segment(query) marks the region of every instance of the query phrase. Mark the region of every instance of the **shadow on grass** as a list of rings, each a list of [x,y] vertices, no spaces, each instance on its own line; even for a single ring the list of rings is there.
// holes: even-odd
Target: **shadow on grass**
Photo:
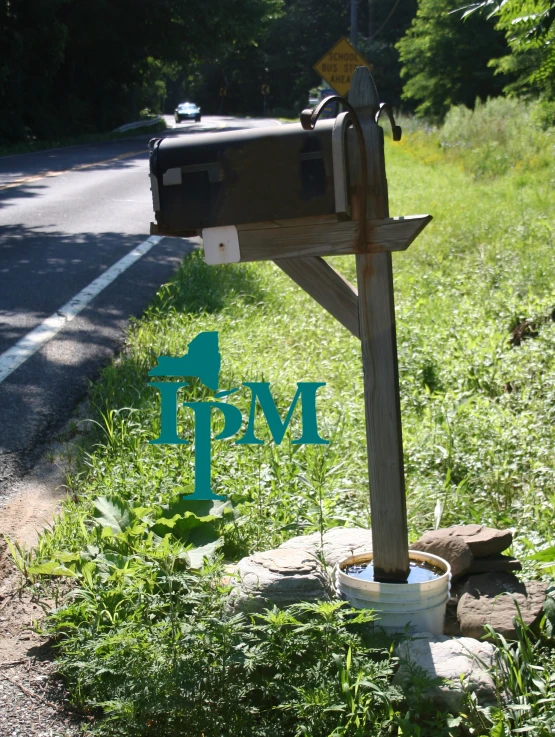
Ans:
[[[164,336],[160,332],[168,313],[189,315],[194,318],[182,335],[182,341],[178,350],[173,349],[172,355],[184,354],[190,341],[203,329],[195,324],[194,316],[219,313],[239,302],[243,304],[258,304],[266,297],[255,269],[239,264],[219,266],[209,266],[205,264],[202,250],[194,250],[183,262],[174,278],[159,290],[145,314],[145,320],[157,325],[157,333],[164,343]],[[158,362],[159,345],[143,344],[138,352],[124,353],[119,361],[108,366],[102,372],[101,380],[92,387],[90,394],[91,404],[95,410],[95,418],[102,425],[113,420],[118,423],[123,420],[135,427],[134,432],[139,432],[139,424],[145,431],[146,416],[134,416],[133,411],[158,408],[159,398],[157,391],[152,387],[148,372]],[[208,389],[195,377],[187,377],[190,386],[181,391],[181,402],[190,396],[198,400],[204,396],[209,397]],[[105,431],[95,426],[90,431],[93,442],[105,440]],[[157,428],[152,428],[150,437],[154,438],[159,434]],[[122,413],[120,417],[108,416],[111,410]]]
[[[202,251],[195,251],[184,261],[175,278],[168,288],[159,292],[153,303],[153,309],[162,309],[166,306],[171,306],[177,311],[184,314],[218,313],[238,300],[251,304],[262,301],[265,295],[254,270],[239,264],[220,266],[209,266],[204,263]]]

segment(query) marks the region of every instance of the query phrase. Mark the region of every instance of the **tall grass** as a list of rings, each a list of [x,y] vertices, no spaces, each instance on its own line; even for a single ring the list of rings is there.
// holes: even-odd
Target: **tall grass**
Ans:
[[[518,181],[521,186],[525,183],[533,187],[535,179],[543,180],[545,175],[552,176],[555,150],[555,119],[552,105],[540,101],[526,102],[513,98],[497,97],[484,103],[477,99],[475,108],[471,110],[462,105],[450,108],[442,127],[426,126],[417,121],[408,119],[402,120],[404,129],[408,131],[407,142],[409,149],[418,151],[429,160],[444,160],[458,165],[477,178],[492,178],[509,173],[518,173]]]

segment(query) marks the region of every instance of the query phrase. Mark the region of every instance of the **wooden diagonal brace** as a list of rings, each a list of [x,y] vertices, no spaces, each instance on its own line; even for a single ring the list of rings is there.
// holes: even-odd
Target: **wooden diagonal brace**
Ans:
[[[319,257],[299,257],[297,258],[275,259],[275,263],[292,279],[316,301],[322,306],[356,337],[360,338],[358,306],[358,295],[356,289],[323,259]]]

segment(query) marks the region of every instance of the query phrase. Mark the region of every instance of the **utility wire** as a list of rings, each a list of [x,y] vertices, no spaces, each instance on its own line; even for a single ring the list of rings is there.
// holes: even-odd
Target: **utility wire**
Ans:
[[[399,4],[400,0],[396,0],[396,1],[392,9],[386,19],[382,25],[372,36],[368,38],[368,41],[374,40],[374,39],[385,27],[389,21],[396,9]]]

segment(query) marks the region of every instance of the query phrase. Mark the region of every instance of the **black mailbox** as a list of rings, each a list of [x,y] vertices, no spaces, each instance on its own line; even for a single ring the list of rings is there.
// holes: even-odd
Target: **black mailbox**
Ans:
[[[336,214],[337,183],[334,179],[334,149],[343,145],[343,130],[340,142],[333,144],[332,139],[337,137],[336,120],[323,121],[312,131],[305,131],[299,123],[221,133],[209,133],[152,140],[150,146],[150,163],[151,185],[156,221],[152,232],[162,235],[188,236],[207,228]]]

